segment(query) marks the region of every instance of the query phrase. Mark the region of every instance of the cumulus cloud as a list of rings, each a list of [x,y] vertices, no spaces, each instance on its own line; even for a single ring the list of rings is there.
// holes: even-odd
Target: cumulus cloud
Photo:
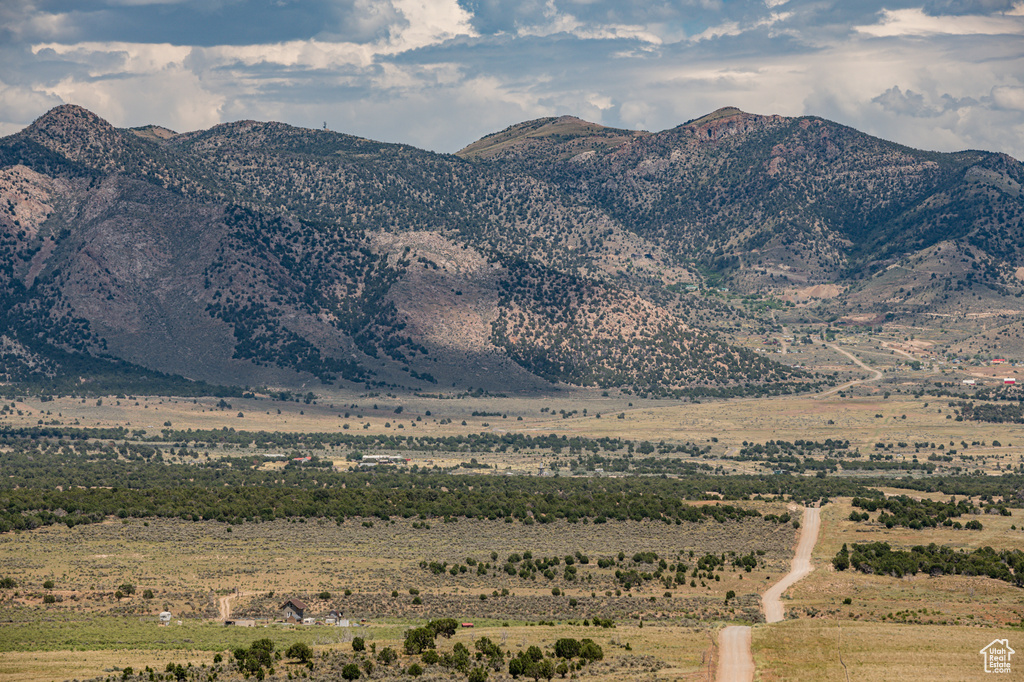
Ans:
[[[1024,31],[1024,16],[1010,14],[994,15],[931,15],[919,8],[898,10],[884,10],[883,19],[879,23],[857,27],[860,32],[877,37],[910,36],[925,36],[938,34],[957,35],[1021,35]]]
[[[926,104],[922,95],[911,90],[902,91],[898,86],[894,86],[871,100],[887,111],[900,115],[906,115],[918,117],[931,117],[938,116],[941,111]]]
[[[991,100],[994,106],[1000,109],[1024,112],[1024,87],[1018,86],[999,86],[993,88],[991,94]]]

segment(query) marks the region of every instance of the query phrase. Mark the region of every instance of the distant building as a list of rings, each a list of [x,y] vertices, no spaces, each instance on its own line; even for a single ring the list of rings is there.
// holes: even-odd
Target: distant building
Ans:
[[[232,620],[225,620],[225,626],[246,627],[255,627],[256,623],[254,619],[236,619]]]
[[[302,623],[307,606],[302,601],[293,598],[285,602],[282,606],[282,618],[285,622],[298,623]]]
[[[1007,377],[1003,379],[1004,385],[1015,385],[1016,381],[1016,379],[1012,377]]]
[[[968,385],[972,386],[976,384],[976,381],[973,379],[963,379],[962,381],[962,385]]]
[[[342,617],[342,613],[336,610],[332,610],[325,619],[325,624],[330,626],[343,627],[350,627],[350,623],[348,619]]]
[[[411,460],[401,457],[389,455],[364,455],[359,462],[359,466],[366,467],[370,467],[380,465],[407,465]]]

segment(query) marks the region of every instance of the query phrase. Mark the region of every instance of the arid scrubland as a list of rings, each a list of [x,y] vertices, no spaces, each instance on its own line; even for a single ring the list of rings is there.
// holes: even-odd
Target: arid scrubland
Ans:
[[[381,392],[321,392],[311,399],[155,397],[116,395],[90,399],[21,397],[0,409],[7,479],[20,482],[0,497],[9,503],[31,486],[30,461],[64,461],[84,482],[92,465],[111,479],[91,491],[122,492],[139,504],[141,482],[206,487],[235,502],[294,499],[297,515],[206,518],[211,497],[197,493],[182,515],[92,517],[75,509],[53,509],[45,525],[0,534],[0,575],[14,584],[0,589],[0,679],[126,678],[150,668],[164,679],[242,679],[235,652],[270,638],[277,654],[262,674],[269,679],[337,679],[353,664],[369,679],[411,678],[419,665],[426,680],[464,679],[459,644],[469,652],[469,673],[483,666],[490,680],[510,680],[509,662],[535,645],[542,658],[583,679],[713,679],[718,662],[716,633],[726,623],[752,624],[757,679],[973,679],[980,667],[979,649],[998,637],[1015,643],[1024,614],[1019,586],[987,575],[890,574],[836,569],[832,562],[843,546],[883,542],[900,551],[933,543],[959,551],[1018,552],[1024,545],[1018,481],[1024,454],[1024,424],[963,419],[959,400],[983,400],[959,383],[970,371],[908,365],[921,349],[850,339],[799,350],[807,362],[840,373],[836,389],[816,394],[728,400],[669,401],[562,387],[538,398],[454,392],[440,397]],[[631,500],[663,503],[673,489],[687,507],[739,506],[760,516],[686,521],[635,510],[602,518],[568,513],[565,500],[588,504],[613,486],[633,486]],[[358,490],[375,491],[386,480],[394,500],[471,499],[480,516],[405,514],[323,516],[316,507]],[[759,597],[788,570],[796,538],[799,505],[820,500],[822,525],[809,575],[785,593],[786,622],[764,625]],[[874,511],[868,520],[851,521],[853,495],[964,503],[969,510],[953,526],[887,524]],[[474,625],[437,639],[438,663],[404,651],[406,633],[446,617]],[[557,512],[492,510],[472,496],[496,480],[495,495],[531,489]],[[317,621],[337,610],[350,627],[280,624],[281,604],[298,598]],[[585,663],[555,657],[556,642],[565,638],[596,642],[604,658]],[[400,455],[405,466],[364,467],[360,456]],[[296,643],[311,646],[313,668],[284,654]],[[223,627],[225,603],[232,619],[255,620],[257,627]],[[503,444],[502,435],[536,438],[529,447]],[[159,472],[179,466],[185,479],[171,484]],[[48,428],[82,434],[66,439],[31,430]],[[502,651],[501,667],[488,657],[486,639]],[[306,469],[291,460],[308,455],[324,468]],[[834,348],[852,353],[872,370],[859,368]],[[162,610],[174,614],[168,627],[157,623]],[[958,527],[974,520],[979,530]]]

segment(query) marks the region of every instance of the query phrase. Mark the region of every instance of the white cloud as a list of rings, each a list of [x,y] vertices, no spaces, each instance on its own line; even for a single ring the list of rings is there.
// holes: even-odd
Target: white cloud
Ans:
[[[691,38],[693,42],[707,41],[726,36],[737,36],[750,31],[768,27],[792,17],[792,13],[783,12],[775,13],[752,22],[742,24],[736,21],[731,21],[710,27]]]
[[[156,123],[175,130],[184,131],[208,128],[222,121],[221,111],[226,99],[225,95],[208,90],[195,75],[181,68],[172,67],[153,74],[93,82],[79,81],[69,78],[43,89],[46,93],[66,102],[76,103],[99,114],[118,126],[135,126],[143,123]],[[147,92],[147,98],[137,98],[138,92]]]
[[[47,110],[62,103],[59,97],[42,92],[36,88],[7,84],[0,80],[0,127],[3,131],[0,135],[6,135],[19,129],[24,126],[14,123],[16,121],[27,121],[31,120]]]
[[[32,53],[38,55],[46,52],[50,52],[81,64],[90,65],[89,76],[96,77],[113,74],[144,74],[156,72],[174,65],[181,66],[193,48],[162,44],[106,42],[84,42],[68,45],[57,43],[43,43],[32,46]]]
[[[314,39],[289,41],[269,44],[198,47],[163,44],[118,42],[40,43],[32,46],[32,52],[37,55],[47,51],[90,65],[94,70],[89,73],[94,76],[115,73],[149,73],[174,65],[183,65],[189,57],[200,61],[206,69],[235,66],[252,66],[269,64],[310,69],[327,69],[339,66],[368,66],[381,57],[394,56],[408,51],[439,44],[458,36],[475,36],[475,32],[469,22],[470,15],[457,5],[456,0],[393,0],[393,5],[402,21],[393,22],[389,36],[370,43],[331,42]]]
[[[857,31],[873,37],[924,36],[939,34],[954,35],[1021,35],[1024,31],[1024,16],[1017,14],[978,16],[929,16],[920,8],[896,10],[884,10],[880,21],[876,24],[855,27]]]
[[[390,40],[386,54],[393,54],[437,44],[461,35],[474,37],[476,33],[471,24],[471,15],[459,6],[456,0],[393,0],[395,6],[408,21],[408,25]]]
[[[517,35],[521,37],[544,37],[562,34],[567,34],[583,40],[635,40],[656,45],[661,44],[664,39],[653,28],[659,27],[613,23],[592,23],[581,20],[571,13],[560,11],[554,0],[547,0],[543,14],[544,21],[530,24],[521,24],[517,26]]]
[[[1009,109],[1024,112],[1024,87],[997,86],[993,88],[991,94],[992,100],[995,106],[1004,109]]]

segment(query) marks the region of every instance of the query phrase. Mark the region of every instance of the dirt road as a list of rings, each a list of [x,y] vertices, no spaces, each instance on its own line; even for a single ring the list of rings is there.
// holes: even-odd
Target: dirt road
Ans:
[[[853,386],[870,382],[878,381],[882,378],[883,373],[865,364],[861,360],[851,353],[833,344],[829,344],[829,347],[853,361],[857,366],[873,374],[872,378],[853,380],[816,395],[817,399],[832,395]]]
[[[784,609],[781,599],[782,593],[813,570],[811,563],[811,554],[818,538],[820,523],[820,509],[808,506],[804,510],[800,536],[790,572],[768,590],[761,598],[767,624],[784,620]],[[719,658],[716,682],[752,682],[755,670],[751,647],[752,631],[749,626],[729,626],[719,632]]]
[[[254,593],[250,592],[234,592],[232,594],[219,598],[219,613],[221,622],[230,619],[231,611],[231,600],[241,596],[248,596]]]
[[[755,669],[751,646],[752,632],[750,626],[728,626],[719,632],[719,664],[716,677],[716,682],[753,682]]]
[[[807,575],[813,570],[811,563],[811,554],[814,547],[819,533],[820,523],[820,509],[813,507],[806,507],[804,511],[800,537],[790,572],[763,594],[762,599],[766,622],[771,623],[782,621],[784,617],[784,609],[781,599],[782,595],[788,588]]]
[[[230,601],[237,595],[231,594],[233,595],[225,596],[218,599],[219,603],[220,621],[227,621],[230,617]]]

